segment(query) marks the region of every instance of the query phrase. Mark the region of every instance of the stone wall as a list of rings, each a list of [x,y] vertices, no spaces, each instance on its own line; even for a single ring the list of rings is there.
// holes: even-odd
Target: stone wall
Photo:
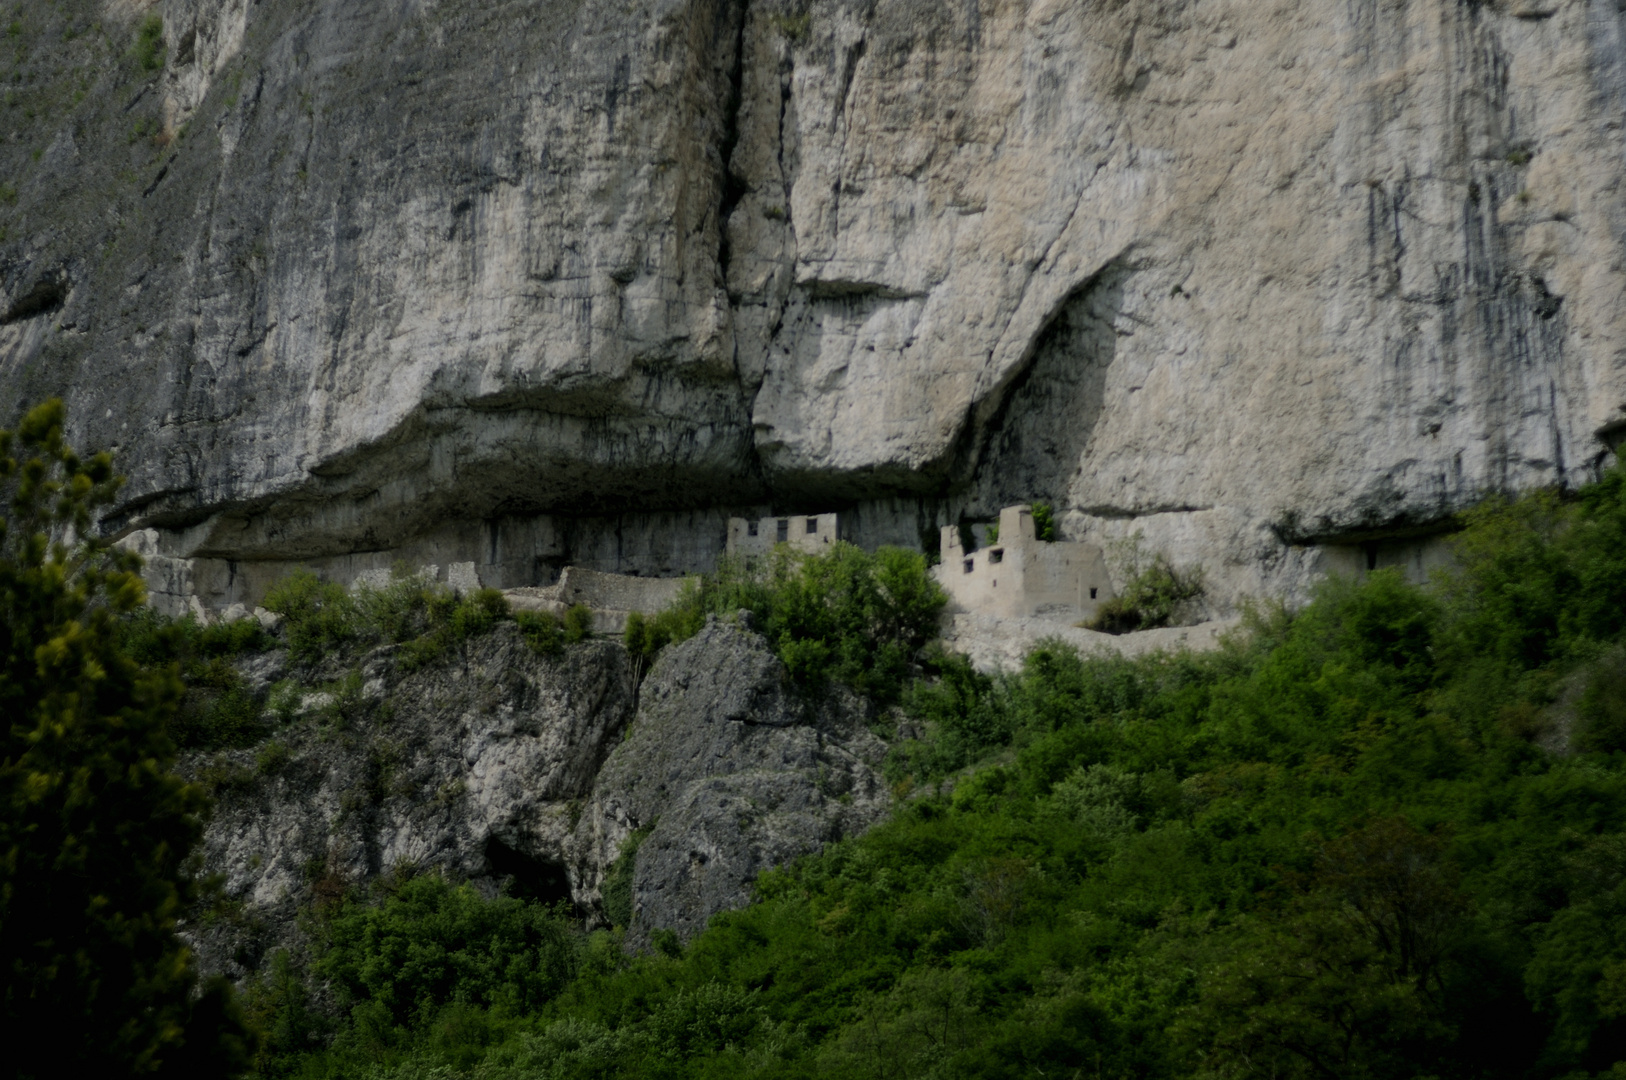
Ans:
[[[1094,544],[1038,541],[1031,510],[1027,505],[1002,509],[997,541],[973,552],[965,552],[958,526],[945,526],[941,531],[941,559],[933,574],[951,598],[950,611],[1014,618],[1040,617],[1065,623],[1087,620],[1115,593],[1101,549]]]
[[[728,523],[727,554],[731,556],[750,557],[766,555],[778,544],[786,544],[795,550],[815,555],[826,551],[839,540],[843,539],[839,514],[828,514],[767,517],[756,519],[731,518]]]

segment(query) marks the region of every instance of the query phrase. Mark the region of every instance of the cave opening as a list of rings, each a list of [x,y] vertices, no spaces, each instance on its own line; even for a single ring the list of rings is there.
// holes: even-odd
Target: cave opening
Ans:
[[[493,835],[485,842],[484,855],[492,876],[502,882],[507,894],[523,900],[552,904],[562,901],[568,904],[572,902],[570,883],[564,867],[561,863],[531,855],[516,849]]]

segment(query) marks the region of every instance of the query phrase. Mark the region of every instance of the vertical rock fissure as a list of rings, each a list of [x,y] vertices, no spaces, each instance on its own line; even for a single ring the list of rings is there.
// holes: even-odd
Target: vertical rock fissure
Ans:
[[[738,144],[745,64],[745,37],[748,14],[746,5],[736,0],[727,0],[732,21],[733,51],[725,93],[724,117],[718,148],[721,170],[717,215],[719,240],[718,269],[719,281],[726,285],[732,253],[728,236],[727,221],[746,193],[746,184],[733,167],[734,152]]]

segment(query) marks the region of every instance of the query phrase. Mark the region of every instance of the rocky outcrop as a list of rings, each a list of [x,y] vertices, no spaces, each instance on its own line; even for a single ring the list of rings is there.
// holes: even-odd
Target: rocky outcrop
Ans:
[[[878,771],[887,746],[865,726],[870,710],[862,700],[836,686],[814,695],[796,689],[762,637],[738,626],[713,622],[695,637],[665,652],[643,685],[637,720],[602,768],[577,835],[584,868],[611,867],[629,834],[645,828],[630,876],[633,943],[645,941],[652,930],[667,927],[685,938],[703,928],[712,914],[741,905],[758,873],[867,827],[883,814],[891,801]]]
[[[875,771],[886,747],[865,727],[862,704],[836,690],[811,696],[796,694],[760,636],[734,626],[711,624],[696,638],[665,651],[639,689],[633,663],[621,645],[597,640],[570,646],[557,656],[537,656],[507,623],[429,665],[405,672],[389,648],[290,676],[280,652],[241,663],[249,687],[266,701],[268,731],[252,748],[191,755],[185,771],[215,787],[218,801],[200,849],[204,874],[221,876],[228,913],[191,928],[204,967],[240,978],[260,967],[273,947],[300,945],[301,912],[394,874],[437,871],[485,888],[572,906],[589,925],[606,923],[601,886],[634,831],[651,829],[630,869],[634,903],[629,945],[645,944],[652,929],[670,928],[688,936],[716,912],[744,905],[756,874],[874,822],[889,798]]]
[[[1068,539],[1110,540],[1139,531],[1149,546],[1204,565],[1219,609],[1246,593],[1298,591],[1335,556],[1378,561],[1422,557],[1405,546],[1484,494],[1587,479],[1626,432],[1621,104],[1626,101],[1625,16],[1613,0],[1120,0],[991,2],[714,0],[378,5],[359,0],[121,0],[94,11],[82,3],[24,9],[26,72],[0,144],[0,386],[8,403],[66,392],[82,445],[117,445],[132,482],[109,528],[150,526],[184,590],[218,578],[225,602],[242,567],[271,560],[374,558],[427,546],[425,562],[477,561],[487,585],[546,585],[561,564],[644,574],[703,569],[717,555],[729,510],[845,508],[876,537],[917,542],[939,524],[1033,498],[1055,503]],[[129,56],[137,19],[163,16],[162,71],[146,72]]]
[[[215,787],[217,803],[201,845],[204,872],[219,875],[239,918],[202,926],[201,951],[206,966],[238,976],[258,966],[267,948],[296,940],[298,912],[314,900],[330,899],[396,871],[437,871],[497,889],[505,879],[525,895],[554,901],[573,897],[566,849],[572,828],[606,753],[634,715],[636,689],[627,653],[616,644],[588,641],[555,657],[537,656],[508,623],[436,663],[404,673],[388,648],[355,660],[337,656],[319,670],[287,673],[278,653],[243,664],[254,690],[265,697],[270,732],[252,748],[192,756],[186,770]]]

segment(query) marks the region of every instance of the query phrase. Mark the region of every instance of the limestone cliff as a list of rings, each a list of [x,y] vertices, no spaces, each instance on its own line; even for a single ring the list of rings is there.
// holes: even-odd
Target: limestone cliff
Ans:
[[[730,509],[845,509],[865,538],[914,541],[940,523],[1034,497],[1057,504],[1064,536],[1101,539],[1141,530],[1150,544],[1207,566],[1218,609],[1244,592],[1291,592],[1339,557],[1388,558],[1485,493],[1586,479],[1626,432],[1622,171],[1626,17],[1616,0],[772,0],[407,0],[73,0],[18,15],[0,151],[0,385],[8,407],[53,391],[70,397],[80,445],[117,445],[132,481],[110,529],[149,527],[152,551],[178,560],[173,589],[242,600],[241,568],[299,559],[475,561],[487,585],[539,585],[563,562],[649,574],[702,568],[715,558]],[[131,52],[149,15],[162,17],[162,52],[145,68]]]

